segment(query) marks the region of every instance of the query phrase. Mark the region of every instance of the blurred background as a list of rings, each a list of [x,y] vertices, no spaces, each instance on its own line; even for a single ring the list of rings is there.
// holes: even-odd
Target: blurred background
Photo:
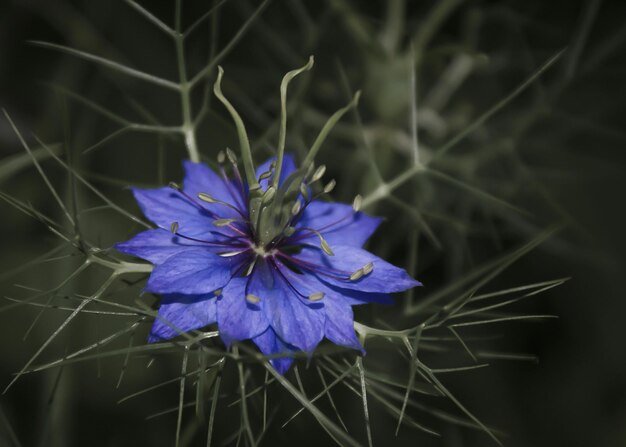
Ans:
[[[489,367],[441,375],[460,402],[510,446],[626,446],[626,352],[623,346],[626,285],[625,141],[626,91],[626,2],[616,0],[554,1],[426,1],[276,0],[269,2],[184,0],[181,26],[192,31],[186,37],[186,64],[190,77],[207,69],[192,94],[194,112],[201,115],[196,134],[203,159],[213,161],[218,151],[237,142],[228,116],[210,93],[217,60],[225,69],[224,91],[243,115],[259,162],[271,154],[276,140],[280,78],[315,55],[315,68],[291,85],[288,146],[300,159],[329,115],[346,104],[357,89],[364,91],[357,113],[350,112],[334,130],[317,159],[339,183],[334,199],[349,202],[357,192],[369,199],[366,211],[387,218],[368,248],[409,270],[426,285],[411,296],[398,296],[398,306],[358,308],[357,319],[376,327],[401,329],[417,325],[440,304],[421,310],[418,303],[449,287],[464,288],[463,278],[524,244],[541,239],[541,244],[492,276],[478,291],[484,293],[562,278],[572,278],[561,285],[515,305],[514,315],[556,315],[555,319],[503,322],[464,330],[468,345]],[[182,178],[181,160],[187,157],[181,137],[159,129],[180,124],[180,98],[173,92],[82,57],[89,53],[176,82],[179,75],[174,44],[157,24],[174,25],[174,1],[145,0],[140,4],[157,19],[151,21],[128,1],[4,0],[0,3],[0,104],[14,120],[63,202],[80,216],[80,233],[94,246],[106,249],[141,229],[101,201],[40,146],[37,137],[78,174],[126,211],[141,215],[126,186],[155,186]],[[124,402],[124,396],[180,375],[180,358],[136,356],[126,361],[123,356],[105,357],[22,376],[0,399],[0,444],[31,446],[103,446],[174,445],[178,389],[176,381]],[[102,284],[102,271],[90,271],[49,297],[41,293],[68,277],[80,264],[78,256],[49,231],[41,214],[65,226],[62,213],[4,115],[0,120],[0,272],[1,382],[4,387],[65,320],[73,300]],[[397,418],[372,402],[370,417],[374,445],[497,445],[483,432],[434,417],[434,409],[413,415],[443,435],[439,438],[404,425],[395,437]],[[271,387],[267,394],[277,413],[261,444],[333,445],[311,416],[303,414],[282,430],[281,424],[297,407],[290,397]],[[124,327],[125,320],[95,313],[81,315],[45,348],[35,365],[59,359]],[[361,403],[346,386],[333,395],[352,436],[366,445]],[[235,445],[239,411],[228,406],[236,394],[224,398],[214,434],[215,445]],[[373,343],[364,362],[406,380],[406,363],[386,359],[387,346]],[[463,351],[451,351],[433,346],[427,357],[433,369],[464,365],[471,361]],[[182,445],[206,445],[205,426],[184,422]],[[105,349],[142,344],[150,325],[143,324]],[[380,184],[390,185],[413,166],[428,166],[425,173],[408,177],[380,196]],[[129,284],[115,299],[135,303],[141,286]],[[453,403],[436,401],[433,407],[461,415]],[[14,304],[40,292],[39,306]],[[303,380],[317,380],[301,361]],[[151,125],[158,131],[139,131],[132,123]],[[40,213],[35,220],[22,211],[32,209]],[[545,239],[545,230],[560,228]],[[195,25],[213,7],[212,15]],[[142,297],[149,306],[156,297]]]

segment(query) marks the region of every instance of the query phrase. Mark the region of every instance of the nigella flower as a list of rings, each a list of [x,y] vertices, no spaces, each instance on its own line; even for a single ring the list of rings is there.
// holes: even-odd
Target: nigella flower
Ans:
[[[322,188],[319,183],[324,174],[324,165],[313,170],[313,158],[335,122],[358,101],[358,92],[350,104],[332,115],[311,148],[300,169],[296,168],[293,158],[284,153],[287,115],[286,100],[287,85],[295,76],[313,67],[312,56],[305,66],[286,74],[281,85],[281,122],[277,157],[255,169],[247,136],[241,118],[220,90],[223,71],[220,66],[214,92],[232,116],[238,133],[244,171],[242,176],[235,154],[230,149],[218,156],[219,175],[204,164],[188,161],[184,163],[186,173],[182,187],[175,184],[159,189],[133,189],[134,195],[143,212],[158,228],[140,233],[130,240],[115,246],[117,250],[149,261],[155,265],[144,290],[162,295],[160,308],[149,338],[150,342],[169,339],[183,333],[216,323],[221,337],[227,346],[236,341],[251,339],[265,355],[283,354],[272,359],[272,364],[283,374],[294,360],[288,355],[297,351],[311,353],[324,337],[338,345],[362,350],[354,330],[352,306],[372,302],[390,302],[389,293],[403,291],[421,284],[403,271],[361,248],[380,223],[380,219],[359,212],[359,198],[352,206],[325,202],[319,198],[331,191],[336,183],[332,180]],[[226,173],[229,164],[233,179]]]
[[[149,338],[151,342],[168,339],[185,332],[217,323],[221,337],[227,345],[236,340],[252,339],[265,355],[298,351],[312,352],[324,337],[339,345],[361,349],[353,327],[352,305],[389,301],[388,293],[402,291],[420,284],[403,271],[361,248],[380,223],[380,219],[356,211],[352,206],[322,201],[318,197],[334,187],[333,180],[317,194],[311,194],[312,186],[323,174],[323,166],[307,176],[299,176],[292,158],[286,154],[277,188],[268,185],[276,171],[275,162],[267,162],[257,170],[258,187],[263,192],[259,199],[251,199],[250,190],[240,174],[233,154],[229,153],[234,173],[234,181],[227,178],[222,154],[219,175],[204,164],[184,162],[186,174],[182,188],[177,185],[156,189],[133,189],[134,195],[144,214],[159,227],[139,234],[129,241],[115,245],[117,250],[148,260],[155,265],[146,287],[147,291],[163,295],[161,305]],[[288,356],[271,361],[278,370],[285,373],[292,361]],[[293,187],[299,177],[298,188]]]

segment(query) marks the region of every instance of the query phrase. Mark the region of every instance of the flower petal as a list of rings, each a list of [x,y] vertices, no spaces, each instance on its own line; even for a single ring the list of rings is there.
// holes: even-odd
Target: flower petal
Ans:
[[[295,160],[292,154],[285,153],[283,157],[283,162],[281,170],[279,182],[279,186],[284,182],[287,177],[296,171],[296,167]],[[260,175],[268,171],[269,171],[271,163],[276,159],[276,157],[272,157],[265,162],[257,167],[256,174],[256,178],[258,179]],[[264,191],[268,188],[270,179],[265,179],[259,182],[263,191]]]
[[[310,228],[321,232],[326,240],[331,246],[335,244],[362,247],[383,220],[377,217],[372,217],[361,212],[355,213],[350,205],[313,201],[306,208],[297,226]],[[316,234],[312,234],[301,241],[305,243],[309,242],[315,245],[319,244]],[[298,233],[293,238],[299,238]],[[305,234],[305,229],[300,234]]]
[[[186,250],[169,258],[162,264],[155,267],[149,279],[145,291],[157,293],[176,293],[192,295],[209,293],[221,288],[228,283],[231,277],[231,270],[236,263],[240,261],[241,256],[223,258],[204,249],[195,248]]]
[[[397,267],[362,249],[349,246],[337,245],[332,247],[335,256],[328,256],[320,249],[312,247],[306,247],[294,257],[308,266],[317,266],[312,269],[321,280],[336,287],[372,293],[387,293],[403,291],[422,284],[409,276],[405,270]],[[357,280],[352,281],[348,279],[350,275],[370,262],[373,264],[373,271]]]
[[[190,236],[204,235],[212,229],[216,229],[212,225],[213,218],[205,211],[192,204],[178,192],[168,187],[154,189],[143,189],[133,188],[132,191],[137,201],[145,216],[162,229],[169,229],[173,222],[178,222],[181,233]]]
[[[171,232],[161,229],[152,229],[140,233],[136,235],[131,239],[125,242],[115,244],[114,248],[120,252],[147,260],[155,264],[163,263],[167,259],[172,256],[190,248],[196,248],[203,244],[191,241],[175,236]]]
[[[314,306],[323,306],[325,318],[324,331],[325,336],[334,343],[343,346],[354,348],[362,351],[363,350],[354,330],[354,318],[350,303],[351,299],[350,295],[354,296],[373,295],[354,291],[337,289],[330,286],[317,279],[314,275],[296,273],[279,263],[283,276],[301,293],[308,295],[320,292],[324,294],[323,298],[319,301],[314,302]],[[357,301],[359,304],[363,301]]]
[[[261,352],[266,355],[279,354],[287,354],[295,351],[277,337],[277,335],[271,327],[264,332],[253,339],[254,343],[258,346]],[[272,365],[279,373],[284,375],[292,364],[294,360],[292,357],[278,357],[269,361]]]
[[[354,318],[351,306],[339,296],[328,295],[324,298],[326,311],[325,328],[325,337],[335,344],[352,348],[364,352],[364,351],[356,335],[354,328]]]
[[[262,307],[273,329],[283,341],[304,351],[311,352],[323,338],[324,320],[323,306],[310,306],[304,303],[302,299],[277,272],[270,270],[270,275],[253,275],[248,286],[248,292],[260,298],[262,302]],[[267,263],[263,262],[258,268],[267,268]]]
[[[217,304],[217,318],[220,334],[226,345],[230,345],[233,340],[243,340],[255,337],[265,331],[268,327],[269,323],[264,313],[259,305],[249,303],[246,299],[246,286],[248,282],[248,278],[233,278],[224,288]]]
[[[204,295],[164,295],[159,309],[158,316],[152,327],[148,341],[151,343],[163,340],[167,340],[186,332],[204,327],[216,321],[216,297],[212,294]]]

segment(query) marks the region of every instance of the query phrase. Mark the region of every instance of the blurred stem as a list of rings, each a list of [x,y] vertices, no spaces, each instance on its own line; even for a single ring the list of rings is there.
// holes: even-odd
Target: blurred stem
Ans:
[[[445,20],[464,0],[442,0],[433,7],[425,21],[422,24],[413,39],[414,50],[416,58],[415,63],[420,64],[425,49],[432,38]]]
[[[197,163],[200,161],[195,132],[195,128],[193,120],[190,93],[191,87],[188,81],[187,76],[184,45],[184,35],[181,31],[182,7],[182,0],[176,0],[175,27],[175,34],[174,34],[178,67],[180,87],[182,115],[183,121],[182,128],[185,144],[187,150],[191,161]]]

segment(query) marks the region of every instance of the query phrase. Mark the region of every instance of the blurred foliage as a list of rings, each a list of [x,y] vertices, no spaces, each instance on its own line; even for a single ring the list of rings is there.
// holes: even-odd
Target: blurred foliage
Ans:
[[[2,246],[2,375],[8,384],[24,366],[57,366],[21,376],[0,400],[0,439],[7,445],[174,445],[178,430],[180,445],[205,445],[210,424],[214,445],[243,444],[262,434],[262,444],[328,445],[332,441],[321,427],[348,442],[403,445],[484,445],[491,442],[485,428],[507,445],[623,445],[626,441],[626,361],[622,347],[625,252],[623,197],[624,54],[626,5],[618,1],[391,1],[305,0],[182,2],[180,30],[191,30],[184,37],[185,51],[177,53],[175,1],[21,1],[0,4],[0,101],[33,151],[26,154],[7,119],[0,119],[0,182]],[[155,186],[179,179],[190,143],[184,119],[188,104],[200,157],[212,164],[218,151],[238,143],[228,114],[211,93],[218,63],[225,68],[223,90],[244,118],[258,162],[275,151],[280,116],[279,87],[283,75],[315,55],[315,68],[294,81],[290,91],[287,147],[302,160],[328,117],[362,89],[361,103],[335,126],[316,159],[338,183],[334,199],[349,202],[356,193],[363,195],[366,211],[387,218],[368,246],[375,253],[409,269],[426,287],[398,298],[396,307],[368,306],[357,309],[357,331],[366,339],[367,357],[323,346],[310,362],[303,358],[285,379],[273,375],[246,344],[226,356],[212,333],[145,348],[144,341],[158,300],[140,293],[143,276],[106,249],[142,229],[139,212],[126,185]],[[178,88],[182,54],[187,78],[194,84],[187,105]],[[281,428],[302,406],[314,403],[321,413],[305,411]],[[242,383],[249,394],[245,407],[238,402]],[[93,264],[73,277],[86,258]],[[39,160],[48,186],[31,160]],[[72,362],[72,356],[90,356],[90,361]],[[534,321],[555,314],[559,320]],[[63,327],[73,309],[77,317]]]

